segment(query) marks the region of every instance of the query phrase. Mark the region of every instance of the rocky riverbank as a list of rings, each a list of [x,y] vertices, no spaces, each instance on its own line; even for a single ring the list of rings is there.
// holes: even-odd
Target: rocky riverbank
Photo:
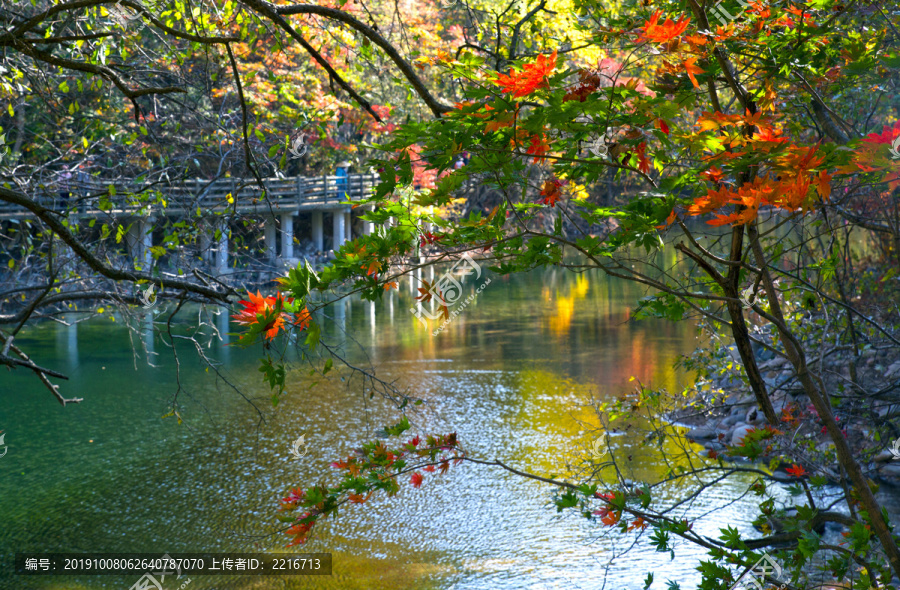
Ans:
[[[855,360],[845,353],[833,353],[824,364],[825,385],[835,403],[834,414],[864,472],[875,481],[900,488],[900,450],[895,440],[900,441],[900,432],[892,422],[900,415],[900,400],[895,399],[900,390],[900,361],[896,350],[883,351],[867,350],[856,361],[856,382],[868,395],[856,391],[852,397],[841,393],[850,389],[846,384],[850,379],[850,365]],[[686,438],[704,446],[712,457],[729,458],[729,449],[740,446],[751,431],[766,427],[766,420],[745,380],[739,356],[735,347],[724,347],[718,357],[709,354],[706,374],[698,382],[697,395],[688,405],[670,415],[671,420],[690,427]],[[758,347],[756,351],[759,367],[780,423],[775,427],[786,436],[779,436],[770,453],[761,457],[760,461],[768,462],[775,456],[792,457],[791,463],[780,462],[771,475],[785,482],[795,478],[785,470],[795,464],[802,466],[806,474],[823,476],[833,483],[838,483],[840,470],[834,451],[834,446],[825,431],[821,420],[804,392],[789,361],[765,347]]]

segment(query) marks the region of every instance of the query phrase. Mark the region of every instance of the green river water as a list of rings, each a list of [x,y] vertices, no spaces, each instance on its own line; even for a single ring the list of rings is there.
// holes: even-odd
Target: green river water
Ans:
[[[149,317],[166,318],[159,308],[129,332],[122,317],[111,313],[71,326],[45,321],[17,342],[39,363],[68,373],[63,394],[85,400],[63,408],[25,371],[0,372],[0,425],[9,451],[0,460],[0,589],[82,590],[131,588],[139,576],[16,576],[11,565],[16,552],[164,552],[284,551],[286,540],[274,515],[279,501],[291,489],[334,476],[328,464],[399,417],[395,408],[360,394],[359,379],[339,368],[312,388],[307,365],[295,363],[284,400],[273,409],[257,368],[262,349],[241,350],[209,335],[199,338],[207,355],[221,362],[221,377],[206,369],[188,341],[178,341],[179,372],[171,349],[150,328]],[[582,445],[597,419],[586,400],[620,395],[634,387],[631,376],[648,386],[679,390],[687,378],[671,368],[678,355],[694,349],[698,335],[690,323],[630,319],[637,300],[646,294],[640,287],[590,272],[581,275],[550,270],[510,277],[497,277],[440,333],[435,336],[409,312],[415,296],[408,279],[378,304],[351,299],[328,311],[322,335],[360,365],[373,366],[378,376],[428,401],[410,416],[416,433],[456,431],[472,457],[495,458],[542,475],[559,473],[567,447]],[[566,588],[636,590],[648,571],[655,572],[657,588],[668,578],[692,589],[698,580],[694,547],[682,546],[675,561],[646,547],[646,538],[625,554],[638,535],[619,536],[572,513],[559,515],[550,502],[550,486],[520,479],[494,468],[465,463],[413,490],[407,483],[396,498],[377,497],[321,524],[309,544],[289,551],[332,552],[334,568],[332,577],[194,576],[186,587],[192,590],[323,588],[355,590],[458,589],[489,590]],[[730,502],[743,491],[722,486],[707,491],[703,506],[683,506],[684,515],[698,515],[720,506],[719,521],[705,523],[713,536],[718,525],[747,523],[753,502]],[[613,444],[630,454],[629,478],[655,479],[664,470],[652,448],[622,435]],[[197,307],[181,312],[172,330],[183,335],[204,316]],[[162,417],[176,392],[185,423]],[[304,435],[310,450],[302,460],[290,455],[291,442]],[[239,330],[223,315],[214,320],[223,332]],[[464,282],[464,295],[473,294],[480,280]]]

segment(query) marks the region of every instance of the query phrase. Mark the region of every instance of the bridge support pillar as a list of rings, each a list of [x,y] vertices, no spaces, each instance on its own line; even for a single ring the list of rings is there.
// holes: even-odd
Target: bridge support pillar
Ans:
[[[269,262],[273,262],[277,258],[276,241],[276,234],[277,232],[276,221],[274,217],[267,217],[264,222],[264,233],[266,252],[266,257]]]
[[[339,209],[337,209],[332,211],[333,215],[333,250],[336,253],[346,240],[346,219],[344,211]]]
[[[209,231],[201,225],[199,237],[199,252],[201,260],[205,264],[209,264],[211,259],[211,243]]]
[[[352,240],[352,213],[349,209],[344,213],[345,221],[345,241]]]
[[[374,231],[374,223],[367,220],[363,220],[363,231],[362,229],[364,235],[371,235]],[[371,212],[371,210],[367,210],[366,213]]]
[[[130,256],[132,259],[134,267],[145,271],[150,269],[153,260],[150,248],[152,247],[152,218],[138,218],[133,221],[129,230],[126,236],[126,243]]]
[[[216,240],[215,257],[215,270],[217,274],[223,274],[228,272],[228,259],[229,255],[228,248],[229,229],[224,219],[218,218],[215,223],[215,231],[218,235]]]
[[[312,238],[316,252],[324,252],[323,227],[323,211],[313,211],[311,216],[312,234]]]
[[[294,232],[294,213],[283,213],[281,216],[281,256],[283,260],[294,258],[293,246]]]

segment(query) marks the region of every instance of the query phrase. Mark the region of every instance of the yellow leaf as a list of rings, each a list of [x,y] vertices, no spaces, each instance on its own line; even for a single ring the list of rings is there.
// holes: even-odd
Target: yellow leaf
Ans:
[[[104,308],[102,307],[100,308],[98,308],[97,313],[101,314],[104,313]]]
[[[231,193],[229,193],[226,195],[226,199],[228,203],[232,204],[234,203],[234,199]]]

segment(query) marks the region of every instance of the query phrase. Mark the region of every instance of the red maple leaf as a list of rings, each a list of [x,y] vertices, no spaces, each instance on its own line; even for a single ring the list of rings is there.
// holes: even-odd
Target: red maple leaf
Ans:
[[[539,55],[534,64],[527,64],[523,66],[521,71],[517,72],[511,68],[509,75],[499,74],[495,82],[502,87],[504,92],[512,93],[515,98],[525,96],[540,88],[548,88],[549,85],[546,78],[550,75],[556,66],[557,54],[555,49],[551,56]]]
[[[670,18],[666,18],[665,22],[661,25],[657,23],[661,15],[661,11],[657,10],[645,24],[642,28],[644,32],[640,40],[646,40],[664,43],[682,34],[688,26],[691,19],[682,15],[678,22],[673,22]]]
[[[237,324],[252,325],[260,323],[259,315],[263,316],[267,323],[262,327],[266,339],[274,338],[284,326],[286,319],[300,325],[301,329],[305,329],[309,321],[309,314],[303,315],[305,309],[298,314],[296,318],[292,320],[290,315],[284,313],[274,314],[275,309],[282,307],[285,301],[280,293],[275,297],[262,297],[258,291],[255,295],[248,291],[248,300],[242,300],[238,303],[245,308],[237,314],[231,316]],[[294,301],[289,297],[288,302]]]
[[[440,238],[429,232],[423,232],[420,241],[420,247],[424,247],[427,245],[432,244]]]
[[[650,171],[650,161],[646,157],[645,153],[646,149],[646,143],[642,141],[637,147],[636,152],[638,159],[638,169],[642,172],[646,174]]]
[[[795,477],[801,477],[807,474],[806,470],[802,466],[795,464],[790,468],[786,468],[786,472]]]
[[[555,207],[555,203],[561,200],[562,193],[561,191],[561,187],[567,184],[567,181],[556,179],[552,179],[544,182],[540,195],[545,198],[539,200],[541,203],[550,205],[551,207]]]
[[[424,478],[422,474],[417,471],[413,473],[410,479],[411,484],[416,488],[418,488],[422,485]]]
[[[878,144],[891,144],[896,137],[900,134],[900,120],[893,125],[894,126],[885,125],[881,133],[873,133],[866,136],[861,140],[864,142]]]
[[[539,163],[543,158],[542,156],[550,151],[550,147],[546,137],[542,134],[538,135],[531,135],[530,140],[530,144],[526,152],[528,154],[534,155],[533,163]]]

